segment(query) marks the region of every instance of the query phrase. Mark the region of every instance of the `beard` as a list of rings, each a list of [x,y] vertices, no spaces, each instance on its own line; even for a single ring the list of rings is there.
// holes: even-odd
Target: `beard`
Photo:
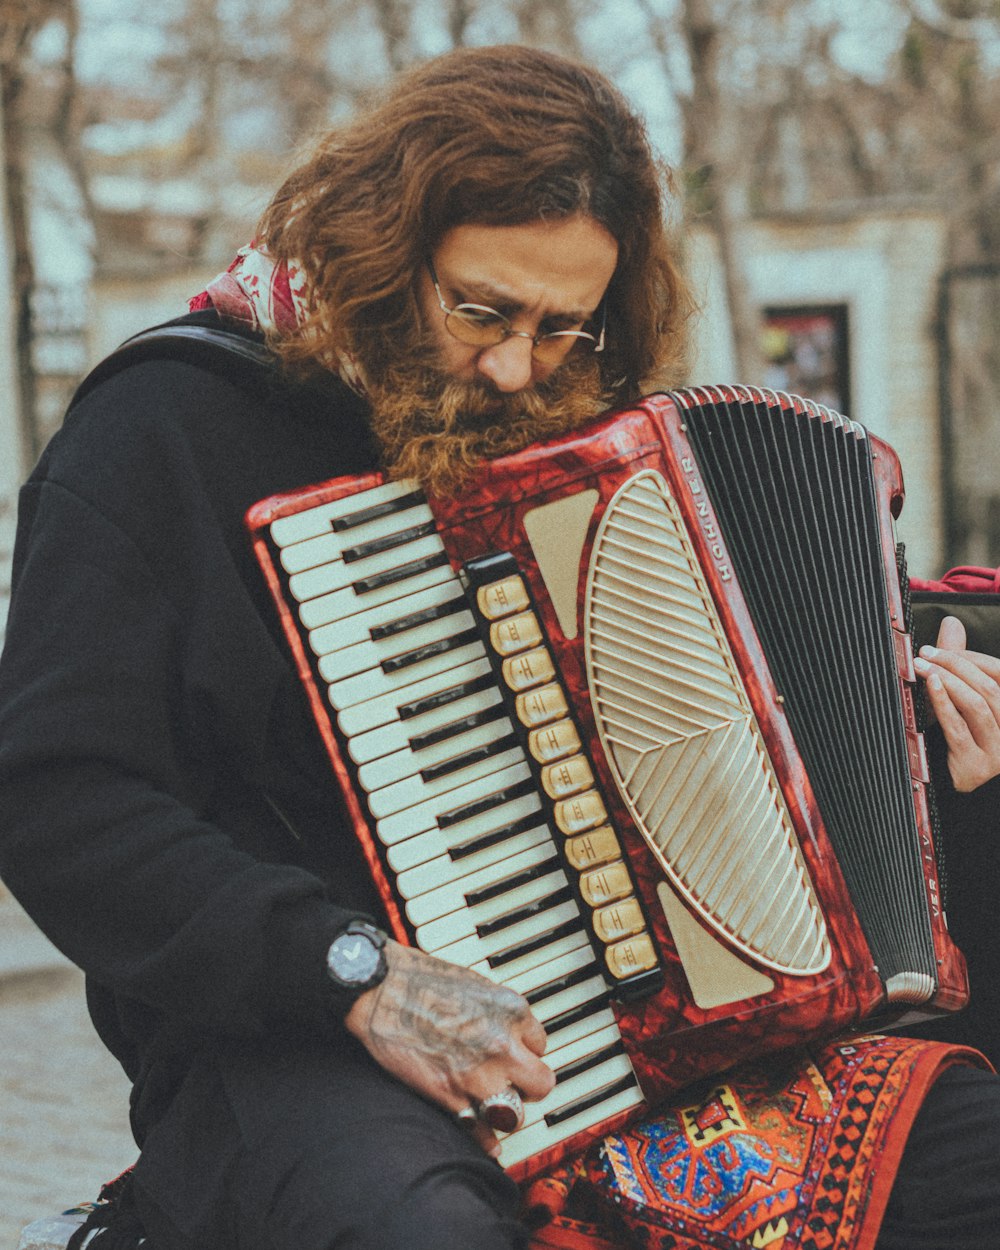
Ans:
[[[547,379],[520,392],[506,394],[482,380],[458,381],[436,366],[433,346],[423,344],[402,358],[383,367],[368,386],[372,409],[370,423],[380,449],[384,468],[389,479],[416,477],[429,495],[455,497],[470,481],[481,463],[573,430],[604,410],[611,400],[600,374],[599,363],[594,354],[569,356]]]

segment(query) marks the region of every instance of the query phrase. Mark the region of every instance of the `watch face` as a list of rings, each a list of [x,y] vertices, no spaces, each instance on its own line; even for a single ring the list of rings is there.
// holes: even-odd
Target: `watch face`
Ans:
[[[375,973],[379,965],[380,951],[364,933],[343,933],[335,940],[330,948],[328,959],[330,970],[337,979],[352,984],[362,984],[368,981]]]

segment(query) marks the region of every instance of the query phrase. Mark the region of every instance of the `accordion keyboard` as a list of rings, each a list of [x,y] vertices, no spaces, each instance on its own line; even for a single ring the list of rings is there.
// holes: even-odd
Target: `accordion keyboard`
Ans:
[[[508,1167],[642,1102],[609,1002],[608,984],[597,962],[527,759],[510,719],[459,577],[452,570],[428,506],[411,484],[399,481],[280,517],[270,527],[298,618],[367,806],[370,819],[420,949],[477,971],[524,994],[549,1033],[548,1061],[557,1073],[557,1086],[544,1102],[527,1105],[525,1126],[505,1140],[502,1161]]]

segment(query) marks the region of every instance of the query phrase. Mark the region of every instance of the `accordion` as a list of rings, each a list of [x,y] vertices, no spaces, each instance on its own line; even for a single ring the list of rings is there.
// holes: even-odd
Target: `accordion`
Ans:
[[[546,1027],[556,1088],[503,1143],[502,1163],[523,1178],[688,1083],[765,1052],[833,1034],[859,1022],[958,1009],[967,997],[964,960],[947,935],[934,852],[928,770],[917,715],[905,589],[892,526],[904,498],[896,454],[861,426],[807,400],[749,388],[703,388],[656,395],[570,435],[485,464],[465,498],[427,501],[414,483],[369,476],[332,481],[258,503],[246,518],[334,770],[396,937],[521,991]]]

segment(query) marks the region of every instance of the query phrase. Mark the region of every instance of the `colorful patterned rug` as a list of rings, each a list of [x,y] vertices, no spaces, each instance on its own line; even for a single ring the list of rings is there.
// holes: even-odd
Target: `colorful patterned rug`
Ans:
[[[862,1036],[764,1060],[687,1089],[684,1101],[603,1140],[584,1155],[530,1186],[525,1197],[530,1219],[537,1225],[531,1250],[872,1250],[909,1130],[930,1085],[945,1068],[957,1063],[989,1067],[978,1053],[961,1047],[888,1036]]]

